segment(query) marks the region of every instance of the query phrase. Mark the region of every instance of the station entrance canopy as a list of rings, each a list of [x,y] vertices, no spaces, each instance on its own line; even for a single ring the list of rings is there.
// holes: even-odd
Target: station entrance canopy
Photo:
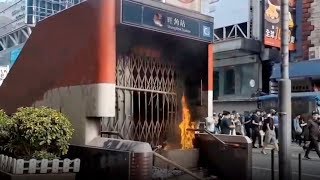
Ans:
[[[122,24],[150,30],[164,33],[168,34],[187,38],[201,41],[209,43],[213,43],[213,18],[206,16],[200,14],[200,13],[184,10],[180,10],[181,12],[175,12],[174,10],[178,11],[177,8],[163,3],[148,1],[140,3],[142,1],[139,2],[131,0],[121,0],[120,17],[120,23]],[[203,18],[195,18],[195,14]]]
[[[213,82],[209,77],[213,77],[213,75],[209,75],[208,69],[214,67],[208,59],[213,56],[213,50],[209,52],[208,44],[213,44],[213,18],[199,13],[160,2],[147,0],[122,0],[117,2],[117,49],[116,72],[116,85],[115,83],[116,100],[115,104],[116,110],[115,117],[105,119],[102,127],[103,131],[117,131],[124,135],[124,139],[129,139],[147,142],[154,146],[158,145],[166,141],[174,141],[180,138],[180,130],[178,125],[182,120],[182,95],[188,96],[187,98],[190,102],[197,98],[198,94],[194,95],[200,87],[201,80]],[[173,145],[177,142],[169,142]]]

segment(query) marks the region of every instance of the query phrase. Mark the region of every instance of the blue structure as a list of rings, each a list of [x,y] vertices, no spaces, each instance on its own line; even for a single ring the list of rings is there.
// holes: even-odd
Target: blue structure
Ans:
[[[299,100],[297,99],[304,100],[317,100],[319,99],[320,101],[320,92],[301,92],[299,93],[292,93],[292,99],[295,100]],[[278,94],[272,94],[270,95],[269,95],[258,97],[258,101],[277,101],[278,99]]]
[[[316,60],[304,61],[295,62],[291,62],[289,68],[289,75],[291,79],[298,78],[314,78],[312,79],[320,78],[320,59]],[[272,79],[280,79],[281,77],[281,68],[280,64],[275,64],[273,68],[273,72],[271,78]]]
[[[292,82],[291,90],[292,92],[292,113],[293,117],[298,114],[307,114],[314,110],[320,110],[320,80],[320,58],[319,60],[293,62],[291,62],[289,68],[289,75]],[[266,96],[262,96],[258,98],[258,107],[262,108],[267,110],[272,108],[277,110],[278,106],[278,81],[281,77],[281,68],[280,64],[274,64],[273,69],[272,75],[270,78],[270,93],[275,93]]]
[[[16,48],[18,49],[13,49],[15,50],[11,51],[10,56],[10,70],[11,68],[14,64],[18,58],[20,53],[22,50],[22,48]]]
[[[319,110],[320,104],[320,92],[301,92],[299,93],[292,93],[292,117],[294,117],[299,114],[301,115],[304,114],[311,114],[311,112],[315,110]],[[258,108],[268,111],[271,109],[278,109],[278,95],[274,94],[271,95],[263,96],[262,96],[258,98]]]

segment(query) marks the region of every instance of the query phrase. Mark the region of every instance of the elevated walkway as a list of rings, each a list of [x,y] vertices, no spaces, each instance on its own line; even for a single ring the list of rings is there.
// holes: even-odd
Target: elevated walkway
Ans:
[[[214,40],[215,48],[215,57],[217,60],[234,58],[237,57],[241,57],[250,55],[255,54],[259,54],[261,51],[261,42],[252,38],[251,33],[250,26],[250,22],[245,22],[243,23],[242,23],[226,27],[218,28],[220,29],[215,29],[215,42]]]

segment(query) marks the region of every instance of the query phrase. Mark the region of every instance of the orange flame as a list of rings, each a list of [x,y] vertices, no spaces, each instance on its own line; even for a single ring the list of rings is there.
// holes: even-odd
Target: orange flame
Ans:
[[[182,99],[181,104],[182,102],[182,117],[183,119],[179,126],[179,127],[181,131],[181,141],[182,149],[192,149],[193,147],[193,141],[195,137],[195,135],[193,131],[189,131],[186,129],[194,129],[195,125],[194,124],[191,120],[191,116],[190,112],[185,96],[183,96]]]

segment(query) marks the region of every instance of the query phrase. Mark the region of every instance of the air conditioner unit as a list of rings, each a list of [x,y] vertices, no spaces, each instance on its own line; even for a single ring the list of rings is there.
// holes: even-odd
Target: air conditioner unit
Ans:
[[[309,50],[309,60],[313,60],[320,59],[320,46],[316,46],[314,47],[310,47]]]

